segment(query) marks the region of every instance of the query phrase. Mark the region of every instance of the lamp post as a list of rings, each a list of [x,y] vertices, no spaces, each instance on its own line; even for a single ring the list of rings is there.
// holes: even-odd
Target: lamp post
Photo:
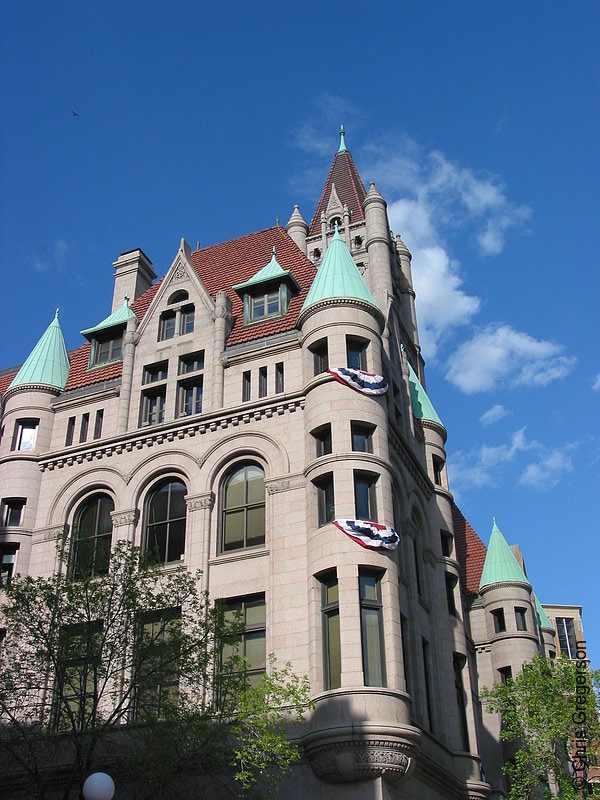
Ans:
[[[85,800],[112,800],[115,792],[115,785],[113,780],[107,773],[101,772],[97,772],[88,776],[83,786],[83,796]]]

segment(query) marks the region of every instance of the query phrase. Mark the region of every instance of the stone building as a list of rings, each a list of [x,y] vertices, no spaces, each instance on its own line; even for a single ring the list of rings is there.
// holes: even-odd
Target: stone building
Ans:
[[[496,527],[488,551],[453,503],[446,476],[445,429],[428,397],[417,328],[410,253],[401,239],[390,232],[385,201],[373,183],[366,192],[341,131],[339,146],[310,225],[296,205],[288,223],[192,252],[183,238],[170,268],[159,281],[143,250],[123,252],[114,263],[115,286],[110,315],[81,331],[86,343],[67,355],[57,315],[22,368],[0,374],[1,412],[0,473],[2,578],[17,572],[46,576],[58,568],[55,540],[64,539],[72,562],[93,574],[105,571],[111,544],[123,537],[152,550],[168,569],[175,564],[201,570],[208,593],[241,608],[247,623],[244,645],[253,671],[260,674],[269,651],[309,678],[316,707],[301,730],[302,761],[280,794],[288,798],[484,798],[503,791],[498,721],[483,715],[477,687],[496,680],[541,649],[555,646],[525,574]],[[333,523],[365,520],[399,533],[397,549],[364,547]],[[341,367],[385,378],[386,394],[357,391],[328,372]]]

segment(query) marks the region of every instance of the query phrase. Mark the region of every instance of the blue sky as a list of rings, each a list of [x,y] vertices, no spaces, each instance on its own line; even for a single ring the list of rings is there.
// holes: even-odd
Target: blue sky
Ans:
[[[449,477],[460,507],[486,543],[494,514],[508,541],[522,545],[529,575],[542,602],[581,603],[591,659],[600,668],[600,637],[597,532],[600,490],[598,304],[599,70],[600,4],[547,2],[249,3],[7,2],[0,9],[0,215],[3,302],[0,368],[22,363],[59,306],[68,348],[82,344],[78,331],[103,319],[111,309],[113,262],[122,251],[141,246],[162,275],[175,257],[181,236],[201,247],[288,220],[295,202],[310,220],[337,146],[340,122],[364,183],[374,180],[388,201],[391,225],[411,250],[429,394],[448,430]]]

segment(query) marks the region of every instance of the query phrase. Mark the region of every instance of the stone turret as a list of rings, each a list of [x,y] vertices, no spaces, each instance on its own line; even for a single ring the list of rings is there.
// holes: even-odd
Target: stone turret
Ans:
[[[302,252],[306,255],[307,253],[307,236],[309,228],[308,224],[302,215],[299,210],[299,206],[296,204],[293,212],[288,222],[285,227],[286,231]]]
[[[390,262],[390,236],[386,202],[375,186],[374,182],[371,182],[369,190],[363,203],[366,221],[366,245],[369,261],[369,282],[378,305],[387,318],[388,305],[393,295]]]

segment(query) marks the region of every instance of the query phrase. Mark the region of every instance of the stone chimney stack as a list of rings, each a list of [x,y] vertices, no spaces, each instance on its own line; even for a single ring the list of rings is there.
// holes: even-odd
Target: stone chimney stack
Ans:
[[[152,267],[152,263],[141,249],[136,249],[121,254],[113,264],[115,272],[115,282],[112,309],[112,313],[122,306],[126,294],[132,302],[150,287],[153,281],[157,277]]]

